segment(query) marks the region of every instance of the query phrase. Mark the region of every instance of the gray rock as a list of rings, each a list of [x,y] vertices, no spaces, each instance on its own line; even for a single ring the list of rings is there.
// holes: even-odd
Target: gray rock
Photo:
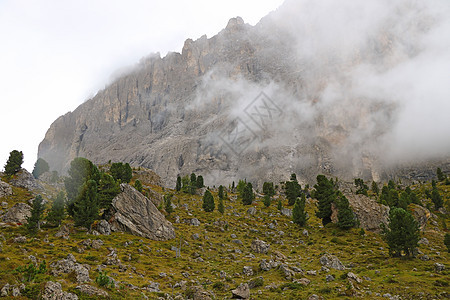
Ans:
[[[160,284],[156,282],[149,281],[149,283],[146,287],[147,291],[152,292],[160,292]]]
[[[251,207],[247,210],[247,214],[251,215],[255,215],[257,211],[255,207],[251,206],[253,207]]]
[[[355,274],[351,272],[348,272],[347,274],[347,278],[354,280],[358,283],[362,283],[363,281],[362,279]]]
[[[254,252],[264,254],[268,253],[268,252],[270,249],[270,245],[262,240],[257,239],[252,241],[251,248]]]
[[[21,235],[19,236],[14,238],[14,243],[26,243],[27,241],[26,237],[25,236],[21,236]]]
[[[283,274],[285,278],[285,279],[290,280],[295,276],[295,272],[289,268],[286,264],[281,264],[279,267],[279,268]]]
[[[76,287],[76,289],[80,291],[80,292],[89,296],[108,297],[109,297],[109,294],[105,291],[103,290],[87,284],[83,284]]]
[[[197,240],[200,238],[199,234],[195,233],[196,234],[192,234],[191,238],[192,236],[192,239]]]
[[[57,276],[61,274],[65,274],[69,273],[74,272],[76,279],[79,284],[91,281],[89,277],[89,271],[88,266],[77,263],[75,258],[72,254],[68,254],[67,258],[52,263],[50,266],[52,269],[52,275]]]
[[[0,292],[0,296],[3,297],[7,297],[9,293],[11,287],[7,282],[2,288]]]
[[[28,172],[27,170],[22,168],[14,177],[15,178],[11,179],[9,183],[14,186],[24,188],[30,191],[38,189],[42,188],[41,187],[37,182],[33,175]]]
[[[302,234],[305,236],[309,236],[309,234],[308,230],[304,229],[303,228]]]
[[[242,241],[238,239],[234,239],[236,240],[232,240],[232,244],[233,243],[240,245],[243,245]]]
[[[294,279],[293,282],[296,283],[301,284],[305,286],[309,285],[311,282],[312,281],[306,278],[302,278],[300,279]]]
[[[436,272],[441,272],[445,270],[445,265],[441,263],[435,263],[434,266]]]
[[[69,227],[65,224],[61,225],[57,233],[55,233],[54,237],[59,237],[67,240],[68,238],[69,240],[70,231]]]
[[[305,273],[308,275],[316,276],[317,275],[317,271],[315,270],[309,270]]]
[[[164,215],[158,210],[151,200],[147,198],[128,184],[121,184],[120,187],[122,192],[113,199],[111,208],[107,215],[112,215],[111,227],[115,230],[128,232],[134,235],[145,237],[154,240],[167,240],[175,238],[175,232],[171,223],[165,219]]]
[[[429,242],[427,238],[424,237],[422,238],[418,241],[418,244],[429,245]]]
[[[195,226],[200,226],[201,223],[200,222],[197,218],[192,218],[190,221],[190,225]]]
[[[326,281],[329,282],[336,280],[335,279],[333,275],[326,275]]]
[[[1,208],[3,209],[7,209],[8,207],[8,203],[6,201],[2,201],[1,204]]]
[[[23,224],[27,223],[27,218],[31,216],[31,208],[28,204],[24,203],[16,203],[15,205],[8,209],[8,210],[1,218],[2,221],[8,223],[23,223]]]
[[[320,259],[320,262],[322,266],[327,266],[325,267],[330,268],[338,270],[344,270],[345,268],[345,267],[336,256],[328,254],[324,254]]]
[[[102,219],[97,225],[97,230],[100,234],[105,235],[110,235],[111,233],[111,229],[110,225],[106,220]]]
[[[232,298],[239,299],[246,299],[250,298],[250,289],[247,283],[242,283],[244,284],[241,284],[235,289],[231,291],[232,293]]]
[[[281,214],[288,217],[292,217],[292,211],[291,209],[283,208],[281,210]]]
[[[419,258],[424,261],[429,261],[430,259],[428,255],[424,255]]]
[[[17,297],[21,295],[21,291],[20,293],[19,287],[15,286],[13,286],[12,291],[12,293],[11,293],[13,297]]]
[[[237,238],[236,234],[233,233],[229,236],[233,239],[236,239]]]
[[[192,299],[195,300],[210,300],[214,297],[213,296],[210,292],[203,290],[205,289],[201,286],[194,286],[190,288],[190,290],[192,294]]]
[[[265,271],[269,271],[271,268],[271,264],[264,259],[263,258],[260,262],[260,266],[261,270]]]
[[[252,267],[248,266],[244,266],[243,269],[243,274],[247,276],[251,276],[253,275],[253,271]]]
[[[63,291],[60,282],[55,282],[49,281],[47,282],[46,282],[42,296],[42,300],[78,300],[78,296],[74,294],[66,292]]]
[[[100,239],[96,239],[98,240],[93,240],[91,244],[91,246],[92,248],[97,250],[101,248],[101,246],[105,243]]]
[[[11,186],[7,183],[0,180],[0,198],[5,197],[11,195],[12,195],[12,190]],[[6,202],[3,202],[6,203],[6,207],[5,207],[3,203],[2,204],[2,207],[5,208],[8,206]]]

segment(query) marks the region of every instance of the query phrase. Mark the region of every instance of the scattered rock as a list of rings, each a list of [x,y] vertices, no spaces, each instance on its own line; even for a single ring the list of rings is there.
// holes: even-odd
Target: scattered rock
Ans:
[[[97,225],[97,230],[100,234],[105,235],[110,235],[111,233],[111,229],[110,225],[106,220],[102,219]]]
[[[364,281],[355,274],[351,272],[348,272],[347,274],[347,278],[354,280],[358,283],[362,283]]]
[[[302,234],[305,236],[309,236],[309,234],[308,230],[304,229],[303,230]]]
[[[190,289],[192,297],[193,300],[211,300],[212,298],[210,293],[204,290],[205,289],[201,286],[194,286],[190,288]]]
[[[247,210],[247,214],[251,215],[255,215],[257,211],[255,207],[251,207]]]
[[[288,217],[292,217],[292,211],[291,209],[283,208],[281,210],[281,214]]]
[[[429,242],[427,238],[424,237],[422,238],[418,241],[418,244],[429,245]]]
[[[146,287],[146,290],[150,292],[160,292],[160,284],[156,282],[149,281],[149,283]]]
[[[233,243],[240,245],[243,245],[242,241],[238,239],[234,239],[236,240],[232,240],[232,244]]]
[[[317,275],[317,271],[315,270],[309,270],[306,272],[307,274],[308,275],[316,276]]]
[[[197,218],[194,218],[190,219],[190,225],[195,226],[200,226],[201,223],[200,222]]]
[[[419,258],[424,261],[429,261],[430,259],[428,255],[424,255]]]
[[[260,266],[261,270],[265,271],[269,271],[270,269],[275,268],[278,266],[278,263],[277,263],[273,261],[272,260],[268,261],[264,259],[263,258],[260,262]]]
[[[8,295],[9,291],[11,287],[7,282],[3,287],[0,292],[0,296],[3,297],[9,296]]]
[[[28,204],[24,203],[16,203],[15,205],[8,209],[8,210],[1,218],[2,221],[8,223],[27,223],[27,218],[31,216],[31,208]]]
[[[232,298],[239,299],[246,299],[250,298],[250,291],[249,287],[247,283],[242,283],[244,284],[241,284],[235,289],[231,291],[232,293]]]
[[[120,187],[122,192],[115,197],[112,201],[112,205],[107,215],[111,216],[110,221],[112,230],[123,231],[128,232],[134,235],[145,237],[154,240],[167,240],[175,238],[175,232],[171,223],[165,219],[164,215],[157,209],[153,202],[146,197],[131,186],[127,184],[121,184]]]
[[[191,238],[192,236],[192,239],[197,240],[200,238],[199,234],[195,233],[196,234],[192,234]]]
[[[285,279],[290,280],[295,276],[295,272],[289,268],[286,264],[281,264],[279,268],[282,272],[284,275]]]
[[[309,279],[305,278],[300,278],[302,279],[294,279],[293,282],[296,283],[301,284],[305,286],[309,285],[311,281]]]
[[[70,231],[69,227],[65,224],[63,224],[59,229],[57,233],[55,233],[54,237],[60,237],[67,240],[68,238],[69,240]]]
[[[27,241],[26,237],[25,236],[21,236],[21,235],[19,236],[14,238],[14,243],[26,243]]]
[[[336,280],[335,279],[333,275],[326,275],[326,281],[329,282]]]
[[[0,180],[0,198],[5,197],[11,195],[12,195],[12,190],[11,186],[7,183]],[[2,207],[5,208],[8,206],[4,207],[3,203],[2,202]],[[6,201],[5,203],[7,204]]]
[[[324,254],[320,259],[320,263],[328,268],[330,268],[338,270],[344,270],[345,268],[344,266],[336,256],[328,254]]]
[[[82,284],[84,285],[77,286],[76,289],[78,289],[80,292],[89,296],[110,297],[109,296],[109,294],[105,291],[103,290],[87,284]]]
[[[360,223],[360,226],[366,230],[378,232],[380,231],[380,224],[383,223],[386,225],[388,224],[389,211],[389,207],[384,205],[379,204],[376,200],[361,194],[351,194],[345,193],[345,196],[349,199],[349,204],[357,218]]]
[[[74,294],[66,292],[63,291],[60,282],[55,282],[49,281],[47,282],[46,282],[42,297],[43,300],[78,300],[78,296]]]
[[[244,266],[243,269],[243,274],[247,276],[251,276],[253,275],[253,271],[252,267],[248,266]]]
[[[65,274],[69,273],[74,272],[78,284],[79,284],[91,281],[89,277],[89,271],[88,266],[77,263],[75,258],[72,254],[68,254],[67,258],[52,263],[50,266],[52,269],[52,275],[57,276],[61,274]]]
[[[309,300],[322,300],[323,298],[315,294],[314,294],[310,296],[306,299]]]
[[[257,253],[265,254],[269,251],[270,247],[270,245],[262,240],[257,239],[252,242],[251,247],[252,250]]]
[[[98,240],[93,240],[91,244],[91,246],[92,248],[97,250],[101,248],[100,247],[105,243],[100,239],[96,239]]]
[[[435,263],[434,266],[436,272],[440,272],[445,270],[445,265],[440,263]]]

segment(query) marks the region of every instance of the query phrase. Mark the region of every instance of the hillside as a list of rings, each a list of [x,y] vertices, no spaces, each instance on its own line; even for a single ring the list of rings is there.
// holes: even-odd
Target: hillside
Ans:
[[[66,293],[64,299],[92,299],[222,299],[232,297],[232,290],[243,284],[249,284],[250,299],[349,299],[354,297],[365,299],[444,299],[449,297],[449,254],[442,241],[448,225],[448,213],[427,210],[422,206],[431,207],[424,191],[430,188],[430,183],[411,186],[424,206],[410,204],[409,209],[427,211],[420,221],[422,228],[417,258],[394,258],[389,256],[388,246],[379,233],[353,228],[346,231],[331,223],[324,227],[315,215],[317,200],[308,198],[305,204],[309,219],[304,227],[293,224],[291,217],[286,216],[289,208],[284,194],[279,187],[269,208],[264,207],[259,193],[252,205],[244,205],[236,192],[226,187],[227,198],[224,202],[225,211],[223,215],[217,211],[218,197],[216,188],[211,188],[217,208],[209,213],[202,210],[202,194],[206,189],[196,189],[196,196],[155,185],[159,180],[152,172],[141,168],[135,169],[131,185],[138,179],[143,182],[144,192],[157,204],[159,198],[154,195],[172,195],[173,213],[167,214],[160,203],[159,208],[174,226],[176,238],[165,241],[156,241],[122,232],[113,232],[108,235],[89,232],[80,227],[74,227],[72,218],[66,218],[58,229],[45,226],[34,236],[27,234],[26,227],[20,223],[1,223],[0,282],[1,295],[10,297],[19,291],[22,299],[52,299],[48,293]],[[7,211],[16,203],[26,202],[39,193],[50,199],[59,189],[61,181],[52,182],[39,180],[40,190],[29,191],[24,188],[12,186],[12,194],[1,198],[3,210]],[[450,186],[438,182],[438,189],[445,201],[445,208],[449,210]],[[341,186],[350,197],[356,187],[342,181]],[[103,284],[100,277],[113,279],[112,284]],[[282,201],[283,215],[277,208],[278,199]],[[101,231],[98,220],[93,227]],[[45,266],[40,273],[36,271],[41,265]],[[11,182],[9,178],[3,176],[2,181]],[[28,271],[24,268],[36,264],[36,269],[29,267]],[[169,187],[175,183],[164,183]],[[375,198],[370,190],[369,197]],[[57,283],[63,287],[61,292]]]

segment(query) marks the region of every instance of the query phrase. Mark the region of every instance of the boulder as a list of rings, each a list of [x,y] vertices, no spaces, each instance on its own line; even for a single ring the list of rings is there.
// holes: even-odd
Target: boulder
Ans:
[[[43,300],[78,300],[78,296],[74,294],[66,292],[63,291],[60,283],[56,282],[48,281],[45,285],[42,297]]]
[[[52,269],[52,275],[57,276],[61,274],[65,274],[69,273],[74,272],[78,284],[79,284],[91,281],[89,277],[89,271],[88,266],[77,263],[75,258],[72,254],[68,254],[67,258],[52,263],[50,266]]]
[[[247,214],[251,215],[255,215],[257,211],[255,207],[251,207],[247,210]]]
[[[111,229],[110,225],[107,221],[103,219],[97,225],[97,230],[100,234],[105,235],[110,235],[111,233]]]
[[[328,254],[324,254],[320,259],[320,263],[328,268],[332,268],[338,270],[344,270],[345,268],[345,267],[336,256]]]
[[[109,221],[111,225],[112,230],[128,232],[134,235],[148,238],[154,240],[167,240],[175,238],[175,232],[171,223],[165,219],[164,215],[157,209],[153,202],[139,192],[131,186],[127,184],[121,184],[120,187],[122,192],[115,197],[112,201],[112,206],[107,215],[111,216]]]
[[[69,240],[70,231],[69,227],[65,224],[64,224],[59,228],[58,232],[56,232],[54,236],[56,237],[60,237],[67,240],[68,238]]]
[[[235,289],[231,291],[232,293],[232,298],[239,299],[246,299],[250,298],[250,291],[249,287],[247,283],[242,283],[244,284],[241,284]]]
[[[420,230],[424,230],[428,220],[431,218],[431,214],[429,210],[426,208],[416,204],[411,204],[409,207],[412,214],[415,219],[418,223]]]
[[[346,192],[345,196],[349,199],[349,204],[357,218],[360,223],[360,226],[366,230],[376,232],[380,232],[380,223],[388,224],[389,211],[389,207],[384,205],[379,204],[376,200],[360,194],[357,195],[353,194],[347,194]]]
[[[31,216],[31,208],[28,204],[24,203],[17,203],[9,209],[8,210],[1,218],[3,222],[10,223],[27,223],[27,218]]]
[[[282,208],[281,210],[281,214],[288,217],[292,217],[292,210],[287,208]]]
[[[7,183],[0,180],[0,198],[5,197],[11,195],[12,195],[12,190],[11,186]]]
[[[248,266],[244,266],[243,269],[243,274],[247,276],[251,276],[253,275],[253,271],[252,267]]]
[[[252,250],[257,253],[266,254],[269,250],[271,245],[261,240],[257,239],[252,242],[251,247]]]
[[[436,272],[441,272],[445,270],[445,265],[441,263],[435,263],[434,266]]]
[[[32,174],[30,174],[27,170],[22,168],[17,174],[13,176],[14,177],[10,180],[10,184],[14,186],[24,188],[31,191],[34,190],[41,188]]]

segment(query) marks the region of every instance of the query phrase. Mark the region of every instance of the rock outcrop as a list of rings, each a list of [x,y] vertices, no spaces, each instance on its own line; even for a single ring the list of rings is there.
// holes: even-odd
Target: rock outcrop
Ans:
[[[32,174],[27,171],[27,170],[22,168],[10,181],[10,184],[14,186],[24,188],[31,191],[34,190],[41,188]]]
[[[48,281],[45,285],[43,294],[42,295],[42,299],[47,300],[78,300],[78,296],[74,294],[66,292],[63,291],[60,283],[56,282]]]
[[[175,234],[174,229],[171,223],[165,219],[164,215],[157,209],[153,202],[128,184],[121,184],[120,188],[122,192],[115,197],[112,201],[112,206],[107,215],[109,216],[109,221],[112,230],[129,232],[134,235],[140,236],[155,240],[167,240],[175,238]]]
[[[24,203],[16,203],[15,205],[8,209],[8,210],[1,218],[2,221],[8,223],[27,223],[27,218],[31,216],[31,208],[28,204]]]
[[[11,195],[12,195],[12,190],[11,186],[7,183],[0,180],[0,198],[5,197]]]
[[[366,230],[378,232],[380,229],[380,224],[383,223],[386,225],[388,224],[389,212],[389,207],[378,203],[375,199],[372,199],[364,195],[346,194],[345,196],[349,199],[349,204],[357,218],[360,223],[360,226]]]

